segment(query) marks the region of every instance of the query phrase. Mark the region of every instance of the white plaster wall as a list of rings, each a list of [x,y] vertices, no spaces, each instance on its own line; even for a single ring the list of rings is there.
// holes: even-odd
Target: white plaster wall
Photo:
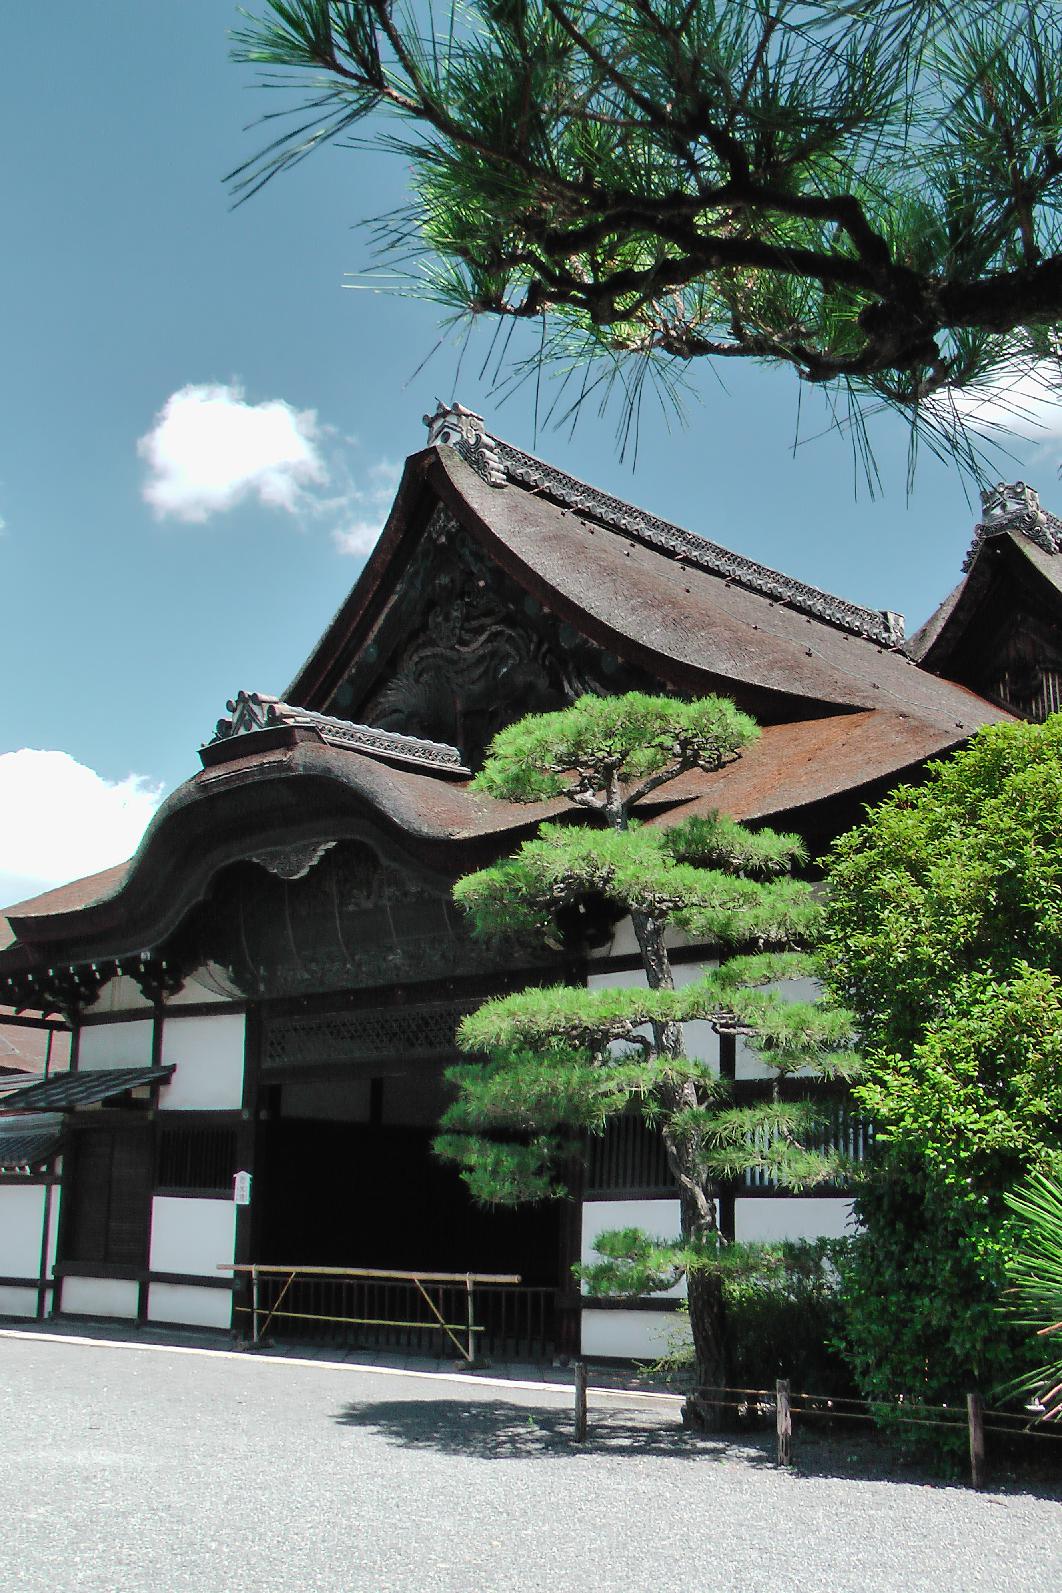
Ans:
[[[787,1239],[812,1239],[822,1237],[842,1237],[852,1231],[848,1221],[852,1211],[852,1200],[840,1198],[812,1198],[789,1196],[774,1198],[736,1198],[735,1203],[735,1238],[740,1241],[773,1241]]]
[[[614,926],[610,941],[598,948],[593,949],[589,954],[590,960],[602,960],[615,957],[639,954],[639,948],[631,919],[627,917],[622,919]]]
[[[640,950],[631,919],[627,917],[618,921],[614,927],[610,941],[600,947],[593,949],[588,953],[590,960],[605,960],[621,956],[638,955]],[[665,943],[669,949],[686,949],[690,944],[688,936],[682,931],[676,928],[668,928],[665,932]]]
[[[230,1291],[164,1283],[152,1283],[149,1289],[148,1320],[225,1329],[231,1328],[232,1320],[232,1296]]]
[[[151,1271],[158,1272],[215,1275],[218,1264],[233,1261],[237,1209],[230,1200],[157,1196],[153,1199],[149,1266]]]
[[[71,1276],[63,1279],[61,1287],[61,1312],[93,1316],[136,1319],[139,1289],[135,1281]]]
[[[176,1070],[170,1083],[161,1089],[159,1106],[164,1109],[231,1109],[241,1107],[244,1063],[245,1016],[241,1013],[164,1020],[162,1058],[163,1065],[176,1064]]]
[[[40,1274],[45,1198],[45,1186],[28,1184],[21,1186],[8,1184],[0,1185],[0,1275],[37,1279]]]
[[[767,1079],[776,1077],[775,1070],[761,1060],[741,1036],[736,1039],[736,1078],[740,1080],[751,1079]],[[763,987],[765,991],[772,991],[780,995],[786,1000],[794,1002],[815,1001],[821,994],[822,987],[819,982],[811,979],[799,978],[776,982]],[[811,1077],[808,1069],[801,1069],[794,1077]]]
[[[679,1200],[609,1200],[584,1202],[582,1208],[581,1261],[585,1264],[600,1260],[592,1246],[599,1234],[610,1230],[637,1227],[653,1237],[669,1240],[679,1238],[681,1219]],[[682,1297],[686,1294],[684,1280],[659,1297]]]
[[[688,1056],[705,1060],[711,1064],[714,1071],[719,1072],[719,1039],[709,1023],[698,1020],[683,1025],[684,1045]],[[715,959],[699,963],[685,963],[673,965],[673,974],[676,986],[682,988],[700,980],[706,972],[719,966]]]
[[[637,989],[646,989],[648,984],[644,971],[631,971],[592,973],[587,976],[587,990],[610,988]],[[610,1049],[618,1057],[627,1049],[621,1042],[615,1042]],[[642,1025],[637,1032],[649,1035],[648,1025]]]
[[[52,1046],[50,1066],[50,1071],[64,1071],[68,1069],[70,1060],[72,1035],[69,1031],[52,1031]]]
[[[582,1312],[581,1333],[581,1351],[586,1356],[655,1360],[672,1350],[676,1338],[682,1335],[685,1318],[670,1312],[646,1310],[599,1310],[584,1308]]]
[[[0,1316],[24,1317],[35,1317],[37,1312],[37,1289],[8,1286],[0,1286]]]
[[[94,1014],[115,1013],[143,1009],[150,1010],[152,1004],[142,993],[139,987],[132,978],[124,975],[114,977],[101,987],[96,1000],[87,1010]]]
[[[78,1063],[80,1069],[86,1070],[127,1066],[147,1067],[151,1065],[152,1055],[153,1019],[82,1026],[80,1032]]]
[[[631,970],[629,971],[612,971],[588,974],[587,981],[587,989],[610,988],[647,988],[647,978],[642,970]]]

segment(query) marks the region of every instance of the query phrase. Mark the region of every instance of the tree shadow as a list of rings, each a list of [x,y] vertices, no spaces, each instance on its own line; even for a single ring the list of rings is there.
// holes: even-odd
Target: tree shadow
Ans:
[[[435,1399],[368,1401],[345,1405],[334,1418],[338,1425],[365,1429],[402,1449],[489,1460],[549,1459],[565,1455],[640,1459],[647,1456],[745,1466],[755,1471],[775,1469],[775,1437],[770,1431],[706,1434],[683,1427],[672,1413],[628,1407],[590,1407],[586,1441],[576,1444],[572,1409],[556,1406],[532,1406],[506,1400]],[[862,1483],[892,1483],[937,1488],[966,1487],[964,1472],[948,1477],[919,1464],[905,1461],[887,1439],[871,1432],[805,1431],[793,1433],[793,1464],[786,1474],[796,1481],[827,1478]],[[1023,1495],[1052,1500],[1062,1499],[1062,1480],[1054,1467],[1015,1465],[1002,1457],[989,1478],[986,1494]]]
[[[406,1450],[430,1450],[447,1455],[495,1460],[547,1458],[560,1454],[644,1457],[649,1455],[692,1460],[738,1460],[757,1467],[769,1463],[769,1449],[757,1439],[703,1434],[684,1429],[673,1417],[632,1409],[590,1409],[586,1441],[576,1443],[572,1410],[495,1401],[426,1399],[367,1402],[345,1406],[334,1419],[339,1425],[363,1428]]]

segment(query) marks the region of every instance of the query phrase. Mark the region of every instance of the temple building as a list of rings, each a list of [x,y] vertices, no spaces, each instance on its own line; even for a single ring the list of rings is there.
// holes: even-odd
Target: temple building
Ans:
[[[815,857],[872,802],[994,721],[1058,708],[1062,665],[1062,526],[1021,483],[987,496],[964,581],[908,644],[899,615],[846,602],[634,508],[489,435],[479,417],[455,404],[430,417],[428,446],[410,458],[379,544],[337,615],[281,698],[241,689],[198,754],[202,766],[162,804],[131,862],[17,905],[0,920],[0,1004],[58,1032],[62,1062],[0,1095],[0,1314],[102,1317],[229,1328],[247,1290],[224,1264],[266,1263],[517,1274],[522,1284],[493,1300],[490,1333],[506,1343],[499,1310],[545,1351],[637,1356],[657,1346],[667,1303],[582,1301],[569,1268],[604,1228],[632,1225],[677,1232],[678,1208],[658,1143],[632,1119],[591,1141],[571,1199],[508,1213],[476,1208],[454,1171],[430,1155],[459,1017],[488,996],[535,982],[625,983],[636,976],[629,923],[604,924],[582,941],[514,960],[473,941],[450,897],[456,878],[509,852],[546,816],[584,817],[567,802],[514,806],[469,791],[493,733],[529,712],[559,708],[585,692],[725,693],[764,726],[760,740],[718,774],[691,774],[650,798],[644,816],[655,825],[710,809],[800,832]],[[752,1178],[718,1192],[723,1230],[742,1239],[841,1232],[850,1206],[842,1188],[794,1198]],[[697,1024],[687,1043],[733,1076],[737,1092],[761,1089],[762,1068],[741,1045]],[[858,1156],[866,1130],[839,1099],[833,1112],[837,1141]],[[673,953],[681,978],[694,978],[713,948],[684,944]]]

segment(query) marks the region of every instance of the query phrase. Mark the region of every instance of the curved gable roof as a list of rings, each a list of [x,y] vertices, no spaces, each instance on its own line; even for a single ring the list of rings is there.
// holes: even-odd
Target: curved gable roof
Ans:
[[[172,794],[158,811],[132,861],[21,904],[0,916],[0,976],[15,976],[43,962],[127,957],[157,950],[226,865],[273,849],[363,834],[367,823],[397,848],[451,879],[511,849],[545,817],[585,823],[586,811],[563,800],[526,805],[497,801],[470,791],[468,786],[309,739],[279,748],[249,734],[242,756],[203,770]],[[667,824],[691,812],[719,809],[738,819],[814,827],[817,808],[844,799],[851,807],[965,739],[960,732],[948,737],[916,717],[869,711],[767,727],[739,759],[714,774],[693,773],[656,793],[643,809],[647,822]]]
[[[970,731],[1002,715],[971,692],[923,672],[903,654],[632,539],[522,488],[492,489],[454,449],[439,448],[427,476],[449,508],[527,588],[614,651],[648,662],[687,691],[731,691],[740,699],[746,686],[781,700],[798,699],[825,712],[878,708],[911,714],[944,728]]]
[[[945,730],[970,732],[1001,714],[974,694],[928,673],[895,646],[862,633],[883,616],[795,583],[794,596],[768,595],[775,573],[760,565],[762,591],[753,590],[747,578],[717,572],[716,544],[702,543],[712,556],[695,563],[689,547],[702,540],[666,527],[684,539],[672,546],[605,520],[603,513],[578,510],[517,479],[495,486],[455,447],[439,443],[410,458],[388,523],[363,573],[284,696],[318,712],[328,712],[336,686],[373,641],[375,626],[408,566],[434,508],[441,502],[476,543],[528,594],[598,645],[653,675],[665,690],[728,693],[766,722],[874,708],[915,715]],[[644,519],[633,508],[627,517],[631,525]]]

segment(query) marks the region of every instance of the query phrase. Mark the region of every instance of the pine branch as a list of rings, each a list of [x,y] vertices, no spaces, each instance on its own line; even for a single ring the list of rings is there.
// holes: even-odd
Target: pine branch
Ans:
[[[959,443],[927,396],[998,373],[1062,317],[1062,158],[1062,8],[967,0],[943,9],[889,0],[846,6],[750,0],[585,5],[558,0],[513,9],[475,0],[466,25],[439,42],[423,35],[424,17],[389,0],[263,0],[263,15],[237,31],[235,57],[254,66],[297,71],[304,96],[290,129],[232,175],[242,198],[309,154],[366,123],[369,143],[403,153],[413,175],[415,223],[378,231],[409,287],[474,316],[550,320],[540,358],[631,358],[659,365],[696,358],[755,359],[788,365],[810,382],[844,382],[852,393],[904,407],[945,448]],[[375,123],[386,112],[410,130],[398,138]]]

